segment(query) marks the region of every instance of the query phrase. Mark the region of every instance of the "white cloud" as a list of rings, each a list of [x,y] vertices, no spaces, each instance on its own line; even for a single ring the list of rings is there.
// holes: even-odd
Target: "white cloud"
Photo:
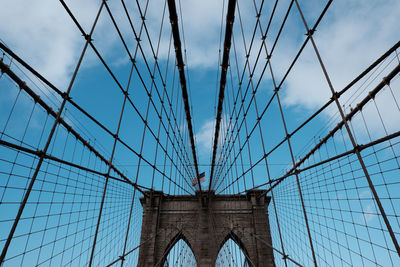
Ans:
[[[60,87],[65,87],[69,80],[85,41],[67,13],[58,1],[42,0],[40,4],[36,1],[15,0],[15,1],[2,1],[0,12],[0,38],[13,50],[53,83]],[[203,1],[190,0],[182,2],[184,30],[189,63],[190,67],[215,68],[217,61],[222,5],[222,1],[207,0]],[[114,67],[128,61],[125,53],[110,18],[104,7],[93,37],[95,45]],[[74,0],[66,3],[86,32],[89,32],[101,2],[97,0],[84,1]],[[146,17],[146,23],[155,50],[156,49],[164,4],[163,1],[150,1]],[[120,2],[108,2],[110,8],[132,52],[136,44],[129,24]],[[167,7],[163,26],[166,33],[162,35],[159,56],[162,60],[167,58],[170,34],[169,13]],[[127,4],[135,29],[138,34],[141,22],[136,2]],[[146,35],[142,33],[142,38],[147,59],[152,59]],[[99,63],[90,52],[87,56],[94,62]],[[144,13],[146,3],[141,0],[141,8]],[[179,7],[177,3],[178,13],[179,15]]]
[[[82,43],[82,38],[75,28],[65,11],[59,2],[50,0],[32,1],[14,0],[16,1],[2,1],[0,11],[0,24],[3,25],[0,29],[0,35],[2,40],[13,50],[42,74],[57,85],[65,86],[70,75],[73,65],[76,64],[78,53]],[[83,13],[91,9],[95,8],[96,4],[92,1],[83,1],[81,9]]]
[[[399,40],[400,35],[396,23],[400,9],[400,2],[396,1],[353,1],[354,6],[348,7],[346,3],[334,3],[325,19],[327,22],[322,24],[316,33],[314,38],[324,62],[331,77],[333,83],[336,90],[340,90],[374,60]],[[296,64],[297,74],[288,80],[288,87],[285,100],[287,104],[292,104],[299,103],[307,106],[321,104],[326,101],[326,97],[321,97],[320,91],[329,91],[326,82],[322,76],[322,72],[310,42],[303,55]],[[306,94],[301,94],[297,91],[303,92],[306,90]],[[315,94],[308,95],[307,90]]]
[[[201,161],[206,161],[211,159],[215,132],[215,118],[211,118],[204,121],[200,129],[195,136],[195,141],[199,149],[199,157]],[[226,134],[227,130],[226,128],[229,120],[227,119],[229,118],[227,114],[222,114],[219,136],[218,145],[219,145],[216,156],[217,162],[221,155],[222,151],[220,146],[223,142],[223,139]],[[229,127],[233,127],[232,123]]]
[[[215,119],[210,119],[205,121],[198,132],[195,136],[196,141],[200,148],[199,152],[203,154],[209,154],[212,149],[214,132],[215,130]]]
[[[200,1],[196,0],[187,0],[183,1],[176,1],[176,5],[178,14],[178,22],[181,36],[182,48],[183,50],[186,43],[188,63],[190,68],[216,68],[218,58],[219,36],[223,1],[207,0]],[[161,16],[163,8],[159,1],[150,1],[147,16],[146,22],[153,40],[154,44],[158,38],[161,22]],[[163,29],[167,29],[168,33],[162,36],[160,51],[160,58],[166,58],[168,52],[170,25],[168,8],[167,6]],[[179,2],[183,11],[183,17],[181,20]],[[226,13],[226,5],[223,19],[225,22]],[[183,23],[183,32],[181,27]]]
[[[388,1],[354,0],[349,2],[334,2],[327,13],[315,35],[316,42],[336,90],[340,90],[353,78],[396,41],[400,39],[397,24],[400,7],[400,2],[395,0]],[[0,12],[0,37],[14,50],[51,81],[62,88],[67,84],[78,58],[84,42],[83,38],[59,2],[48,0],[42,0],[40,5],[35,1],[14,0],[2,2]],[[217,65],[222,5],[223,1],[207,0],[202,1],[188,0],[182,2],[184,30],[190,68],[216,69]],[[295,106],[311,109],[321,106],[331,96],[313,50],[309,44],[289,77],[283,90],[283,102],[289,106]],[[104,9],[96,31],[95,45],[112,60],[113,66],[117,66],[128,60],[121,49],[113,49],[121,46],[108,16]],[[89,31],[101,1],[82,1],[74,0],[67,3],[86,31]],[[297,50],[299,45],[298,32],[293,32],[293,39],[285,38],[277,44],[289,53],[280,53],[271,59],[278,81],[287,66],[282,63],[291,61],[287,57]],[[153,44],[156,45],[164,5],[159,1],[150,1],[146,21]],[[130,28],[120,3],[111,1],[109,5],[130,47],[135,45]],[[250,37],[255,23],[254,6],[239,2],[246,37]],[[167,8],[163,27],[166,33],[161,37],[160,58],[166,58],[169,44],[169,12]],[[244,57],[239,36],[239,19],[236,15],[235,26],[240,63],[244,64]],[[136,3],[127,2],[137,31],[140,24]],[[260,45],[258,31],[249,61],[253,62]],[[200,143],[211,143],[205,136],[208,129],[202,127],[198,137]],[[227,3],[222,18],[225,21]],[[265,7],[264,15],[269,14],[268,7]],[[391,126],[399,121],[389,120]],[[143,0],[141,5],[143,12],[145,4]],[[290,31],[293,31],[293,25],[289,25]],[[209,122],[203,127],[211,127]],[[148,45],[144,45],[145,50],[149,49]]]
[[[373,207],[373,203],[368,203],[365,208],[364,213],[363,211],[363,216],[365,220],[367,223],[372,221],[376,216],[375,209]]]
[[[398,30],[398,15],[400,11],[400,1],[360,1],[334,2],[331,7],[314,37],[316,43],[336,91],[340,91],[352,80],[384,52],[397,42],[400,38],[400,34]],[[286,86],[283,90],[283,99],[285,104],[289,106],[298,106],[308,109],[314,109],[324,104],[331,96],[330,91],[310,41],[286,82]],[[377,118],[375,126],[370,126],[372,131],[380,131],[382,127],[379,121],[376,111],[367,115]],[[394,117],[386,122],[389,128],[393,128],[393,125],[398,125],[400,119]],[[296,49],[294,40],[286,40],[286,45],[290,51]],[[382,106],[381,111],[387,118],[391,110]],[[271,63],[278,66],[280,61],[286,61],[279,58],[273,58]],[[342,105],[349,98],[345,95],[341,99]],[[336,109],[326,111],[327,115],[331,116]],[[387,68],[382,75],[384,75],[391,70]],[[385,101],[390,99],[385,95]],[[357,104],[359,97],[353,104]],[[277,73],[282,77],[283,73]],[[367,91],[372,90],[371,86]]]
[[[372,195],[370,191],[368,190],[363,190],[359,195],[360,199],[363,200],[362,207],[363,205],[363,211],[361,215],[362,217],[361,219],[362,223],[368,223],[372,221],[372,220],[378,216],[376,214],[377,212],[375,208]]]

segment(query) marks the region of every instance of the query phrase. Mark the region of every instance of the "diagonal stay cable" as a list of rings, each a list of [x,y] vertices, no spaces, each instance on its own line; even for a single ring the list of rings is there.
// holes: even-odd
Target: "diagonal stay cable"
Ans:
[[[30,179],[30,181],[19,207],[17,214],[9,232],[8,236],[1,253],[0,258],[0,265],[3,265],[8,249],[24,210],[29,197],[31,193],[37,177],[42,166],[45,158],[41,156],[37,164],[34,172]],[[57,110],[56,116],[44,147],[42,151],[46,153],[49,148],[52,141],[58,125],[59,125],[65,105],[67,104],[67,100],[72,89],[78,71],[81,65],[84,56],[88,46],[88,39],[83,48],[80,56],[76,65],[72,76],[58,111]],[[103,5],[101,5],[97,13],[94,21],[91,27],[90,34],[92,34],[98,21]]]
[[[400,133],[398,132],[392,134],[376,140],[364,145],[358,145],[356,149],[352,149],[340,154],[306,167],[302,169],[297,169],[324,144],[337,132],[344,126],[344,121],[350,121],[358,112],[362,110],[364,106],[380,92],[400,71],[400,65],[397,65],[374,89],[370,91],[368,95],[354,108],[345,116],[344,120],[342,120],[323,138],[303,157],[289,170],[285,174],[278,178],[266,183],[259,185],[251,189],[255,189],[270,184],[272,185],[267,189],[267,193],[277,186],[279,184],[288,177],[296,173],[299,173],[309,169],[337,159],[353,153],[357,150],[361,151],[369,147],[394,138],[398,137]]]
[[[250,58],[250,52],[253,46],[256,33],[257,27],[256,27],[259,22],[261,15],[262,9],[265,1],[261,1],[261,4],[259,9],[256,8],[256,21],[257,21],[255,26],[250,40],[250,44],[248,50],[246,43],[240,9],[240,5],[237,3],[238,15],[239,23],[241,31],[241,35],[245,52],[245,58],[244,69],[241,75],[239,72],[239,68],[237,58],[237,53],[235,43],[235,38],[234,34],[232,37],[237,73],[237,77],[241,77],[240,78],[238,86],[238,91],[235,98],[234,107],[236,113],[236,107],[238,102],[242,104],[240,107],[238,114],[234,123],[235,125],[238,124],[239,115],[241,114],[242,106],[247,96],[247,89],[245,95],[244,93],[244,98],[242,96],[242,101],[238,100],[239,94],[239,90],[241,95],[243,95],[241,90],[246,67],[250,67],[249,56]],[[232,140],[233,132],[232,132],[228,139],[228,143],[225,138],[221,149],[221,153],[225,159],[222,159],[222,163],[219,162],[218,166],[224,166],[224,161],[226,164],[226,160],[228,156],[226,152],[229,150],[230,144]],[[274,12],[274,8],[268,21],[271,22]],[[231,126],[233,113],[231,113],[231,117],[230,119],[229,126]],[[250,79],[251,81],[254,75],[250,75]],[[255,65],[257,64],[258,60],[257,58]],[[243,116],[245,117],[247,114],[244,113]],[[222,168],[220,168],[220,172],[222,172]],[[276,0],[275,5],[276,7],[277,2]],[[240,129],[242,125],[238,128]],[[251,72],[248,73],[251,74]]]
[[[154,49],[145,21],[146,11],[143,13],[142,9],[138,1],[136,1],[137,7],[141,18],[144,31],[147,37],[149,43],[150,49],[152,53],[159,76],[163,85],[163,91],[165,92],[167,101],[167,105],[171,106],[172,103],[168,93],[166,90],[166,79],[163,77]],[[151,72],[148,61],[146,58],[145,53],[143,49],[141,43],[140,45],[141,40],[140,38],[141,34],[138,35],[133,25],[132,19],[126,6],[124,0],[121,0],[126,16],[128,19],[131,28],[137,42],[137,47],[142,55],[144,60],[145,66],[149,73]],[[179,136],[178,147],[182,150],[179,145],[181,141],[183,146],[183,139],[181,135],[181,130],[177,127],[177,132]],[[182,154],[184,158],[188,157],[188,153],[184,145]],[[172,112],[173,121],[175,122],[175,126],[177,126],[177,122],[177,118],[174,112]],[[161,97],[158,91],[156,83],[155,85],[156,92],[161,102]],[[166,111],[163,102],[161,107]],[[174,137],[177,138],[174,130],[173,132]],[[152,79],[153,84],[155,79]],[[174,143],[172,143],[172,144],[174,148]],[[147,9],[147,3],[146,6]]]
[[[96,47],[93,43],[91,36],[87,34],[79,23],[76,18],[67,5],[64,0],[59,0],[70,17],[81,32],[84,37],[89,43],[89,44],[101,62],[113,79],[124,95],[126,93],[119,81],[108,65],[105,61]],[[128,95],[127,99],[137,114],[146,126],[151,134],[156,140],[158,144],[159,143],[154,132],[146,121],[144,116],[140,113],[130,97]],[[136,64],[133,64],[140,81],[149,96],[150,93],[148,89],[145,84],[144,78],[140,72]],[[153,76],[151,70],[147,62],[145,65],[149,72],[151,77],[152,83],[155,87]],[[136,151],[132,151],[132,148],[119,140],[121,143],[138,156],[141,157]],[[154,108],[158,116],[160,116],[155,105],[154,101],[150,97],[150,101]],[[138,45],[145,61],[146,58],[144,52],[140,44]],[[138,42],[140,39],[134,30],[134,35]],[[160,93],[156,90],[159,99],[161,99]],[[147,164],[154,168],[156,167],[150,163]],[[162,173],[157,169],[157,171],[162,175],[166,175]],[[162,108],[166,109],[165,108],[164,104],[162,104]],[[162,123],[165,130],[166,128],[163,122]],[[164,148],[163,147],[160,143],[160,147]],[[163,149],[166,154],[167,152]],[[186,183],[188,183],[186,180],[185,178]],[[170,138],[170,136],[167,137]]]
[[[83,29],[64,1],[60,0],[61,3],[84,37],[93,50],[118,86],[124,94],[126,93],[119,81],[106,63],[101,55],[94,45],[91,38],[91,34],[87,34]],[[134,150],[126,143],[117,136],[119,142],[129,150],[137,156],[143,160],[150,166],[156,169],[157,172],[164,176],[166,175],[159,170],[159,169],[144,158],[138,152]],[[153,130],[149,126],[146,122],[142,114],[140,113],[130,97],[128,96],[127,98],[129,102],[142,121],[145,123],[151,134],[157,141],[159,143]],[[114,133],[107,129],[91,116],[85,112],[84,113],[82,107],[77,108],[103,129],[114,137]],[[54,86],[50,85],[41,75],[37,76],[37,71],[32,72],[40,79],[48,85],[59,94],[64,98],[65,93],[62,93],[59,89],[55,90]],[[135,69],[138,75],[141,82],[147,91],[143,78],[137,68],[136,64],[134,64]],[[9,51],[6,46],[4,46],[0,43],[2,50]],[[66,101],[70,102],[72,104],[76,107],[69,96]],[[160,144],[166,154],[165,148]],[[166,178],[171,179],[170,176]],[[154,106],[155,104],[151,101]],[[157,111],[155,112],[159,115]]]
[[[232,32],[233,25],[236,5],[236,0],[230,0],[228,4],[225,35],[223,57],[221,67],[220,87],[218,99],[217,113],[216,120],[214,140],[212,157],[209,187],[209,194],[211,190],[213,175],[216,156],[219,136],[221,118],[223,105],[224,93],[226,82],[226,78],[229,61],[229,57],[231,44]]]
[[[269,56],[262,70],[255,89],[256,93],[260,84],[265,71],[268,65],[274,49],[280,37],[290,12],[293,1],[292,1],[287,10],[284,18],[282,22],[272,48]],[[239,87],[242,86],[245,73],[246,67],[249,63],[248,63],[250,52],[252,49],[252,45],[250,45],[246,57],[246,61],[244,65],[242,73],[240,76]],[[242,110],[246,115],[250,107],[255,96],[255,94],[252,94],[247,108],[244,106],[244,102],[240,103],[240,106],[237,114],[241,115]],[[254,75],[263,47],[261,43],[253,68],[253,69],[249,76],[251,81]],[[231,153],[231,147],[229,150],[229,142],[233,145],[238,137],[237,133],[235,136],[231,135],[228,141],[228,147],[225,149],[230,151],[224,151],[224,153]],[[239,123],[239,130],[239,132],[243,125],[244,121],[243,118],[240,123],[239,122],[237,117],[234,124]],[[269,26],[267,28],[261,39],[265,41],[268,32]],[[250,80],[247,84],[246,89],[244,95],[247,95],[249,90]],[[269,25],[272,20],[273,16],[275,13],[274,9],[270,17],[268,25]],[[254,28],[252,39],[255,36],[257,27],[257,22]],[[235,102],[238,102],[239,90],[236,95]],[[256,124],[249,133],[250,136],[255,129]],[[246,145],[248,138],[243,144],[243,146]],[[269,106],[270,102],[268,102],[267,107]],[[255,123],[259,123],[260,119]],[[257,13],[260,14],[261,10]],[[231,138],[234,138],[232,142]],[[243,149],[242,147],[239,152]]]
[[[286,136],[278,143],[265,154],[260,157],[256,162],[241,175],[236,179],[239,179],[245,174],[250,171],[250,168],[253,168],[274,152],[276,150],[287,140],[288,136],[292,136],[299,132],[306,125],[315,118],[322,112],[331,104],[333,103],[334,99],[330,98],[324,105],[309,117],[287,136]],[[368,67],[360,74],[345,87],[341,91],[337,92],[337,97],[339,98],[347,91],[351,88],[359,81],[364,77],[373,69],[376,67],[393,53],[397,49],[400,47],[400,41],[399,41]],[[261,112],[260,117],[262,117],[265,113],[265,112],[269,105],[267,104],[263,111]],[[258,119],[250,133],[251,135],[254,130],[259,123]],[[275,97],[276,93],[270,98],[268,103],[272,102],[270,101]],[[280,87],[283,81],[281,81],[278,87]],[[237,153],[236,160],[239,156]],[[226,189],[225,187],[222,191]]]
[[[158,62],[158,56],[155,51],[145,22],[146,12],[147,14],[148,0],[143,14],[140,4],[136,1],[137,7],[142,21],[141,26],[138,34],[135,29],[131,17],[125,4],[123,0],[121,0],[125,13],[126,17],[127,17],[133,34],[137,43],[135,51],[135,55],[139,51],[143,58],[144,64],[151,79],[151,86],[154,86],[155,92],[158,98],[161,103],[161,109],[167,112],[165,105],[160,93],[157,85],[155,82],[155,69],[151,70],[148,60],[141,44],[142,29],[145,34],[149,43],[150,48],[155,62],[154,68],[156,68],[160,78],[162,85],[163,91],[166,95],[167,101],[166,106],[171,105],[171,101],[168,94],[166,90],[166,80],[163,76]],[[177,133],[178,133],[179,139],[176,135],[175,131],[173,131],[173,135],[177,142],[178,147],[181,151],[183,157],[185,161],[188,156],[188,153],[184,144],[183,146],[183,139],[180,132],[179,127]],[[177,123],[176,119],[176,115],[172,111],[173,122]],[[189,172],[185,167],[188,176],[193,176],[193,171]],[[156,109],[156,107],[153,100],[150,101],[154,109]],[[165,131],[166,129],[164,122],[160,121]],[[138,75],[141,76],[138,69],[135,67]],[[171,121],[168,117],[168,124],[171,124]],[[146,91],[149,91],[145,85],[144,85]],[[157,116],[161,116],[157,110]],[[174,150],[176,146],[172,143]],[[120,34],[121,41],[123,39]],[[117,28],[116,24],[113,25]],[[182,147],[180,145],[182,142]],[[109,15],[112,17],[112,14]]]
[[[3,72],[7,73],[15,82],[45,109],[48,113],[54,117],[56,117],[56,112],[41,99],[32,89],[27,86],[25,82],[19,79],[14,72],[11,71],[8,66],[2,63],[0,66]],[[8,54],[31,72],[58,94],[64,98],[65,94],[47,80],[14,53],[2,43],[0,43],[0,48],[7,52]],[[68,130],[79,140],[94,153],[104,162],[108,165],[108,160],[102,155],[85,139],[70,125],[60,116],[59,123],[62,125]],[[107,128],[72,100],[69,96],[66,100],[95,123],[112,136],[114,136],[113,132]],[[123,140],[119,137],[117,137],[119,142],[133,153],[144,161],[162,175],[165,176],[165,174],[154,165],[147,159],[140,155],[137,151],[132,148]],[[114,165],[112,165],[113,170],[126,181],[130,184],[134,186],[139,186],[134,183],[128,178]],[[171,180],[171,177],[167,177],[167,179]]]
[[[243,112],[247,113],[252,103],[261,81],[265,71],[269,63],[278,40],[287,19],[293,3],[295,2],[291,0],[291,4],[290,4],[277,36],[272,46],[271,50],[267,55],[267,61],[264,66],[255,88],[254,92],[251,96],[250,101],[246,108]],[[278,89],[281,88],[289,73],[293,67],[309,40],[309,36],[308,35],[303,44],[296,55],[293,60],[279,84]],[[272,101],[276,96],[275,91],[274,93],[267,102],[267,104],[260,114],[260,116],[257,120],[255,124],[250,131],[249,137],[251,136],[260,122],[265,113],[269,107]],[[268,32],[269,24],[262,38],[262,43],[259,50],[251,75],[252,77],[254,74],[255,68],[259,59],[262,48],[266,48],[265,40]],[[332,1],[328,1],[324,9],[315,23],[312,31],[315,31],[317,27],[321,21],[329,7]],[[248,139],[246,139],[239,151],[241,151],[247,143]],[[243,103],[242,103],[239,110],[239,114],[243,108],[244,109]],[[241,129],[244,121],[242,119],[239,129]],[[246,95],[250,84],[250,80],[247,86]],[[232,143],[239,137],[236,135]],[[284,139],[278,146],[279,146],[286,141]],[[263,158],[258,161],[259,164],[263,159]],[[238,155],[236,155],[235,162],[237,159]],[[232,152],[230,148],[228,153]],[[241,86],[241,81],[238,85]],[[249,168],[246,172],[250,171]]]

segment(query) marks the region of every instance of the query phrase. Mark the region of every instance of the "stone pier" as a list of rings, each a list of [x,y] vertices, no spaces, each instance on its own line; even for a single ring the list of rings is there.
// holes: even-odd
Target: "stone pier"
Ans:
[[[143,209],[143,220],[141,234],[141,243],[145,243],[140,247],[139,258],[139,266],[143,267],[156,266],[162,266],[169,252],[176,242],[182,239],[187,243],[194,253],[198,266],[203,267],[215,266],[215,262],[220,249],[229,238],[235,241],[243,251],[250,266],[274,266],[273,250],[264,243],[272,244],[268,216],[268,206],[270,199],[263,190],[253,190],[244,195],[215,195],[213,191],[209,196],[207,192],[199,193],[193,196],[182,195],[174,196],[166,196],[160,191],[148,191],[148,196],[140,199]]]

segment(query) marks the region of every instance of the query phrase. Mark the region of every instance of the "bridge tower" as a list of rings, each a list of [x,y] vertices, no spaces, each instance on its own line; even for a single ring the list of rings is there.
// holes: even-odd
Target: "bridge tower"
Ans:
[[[208,198],[206,191],[201,196],[199,192],[194,196],[182,195],[167,196],[159,191],[152,191],[145,197],[141,198],[141,203],[143,207],[143,220],[141,234],[141,244],[139,255],[139,266],[162,266],[169,252],[176,242],[182,239],[187,243],[194,253],[198,266],[205,267],[214,266],[219,251],[225,242],[230,238],[235,241],[242,250],[250,266],[274,266],[273,250],[264,244],[267,240],[270,245],[271,240],[268,216],[268,206],[270,199],[263,190],[253,190],[244,195],[215,195],[213,191]]]

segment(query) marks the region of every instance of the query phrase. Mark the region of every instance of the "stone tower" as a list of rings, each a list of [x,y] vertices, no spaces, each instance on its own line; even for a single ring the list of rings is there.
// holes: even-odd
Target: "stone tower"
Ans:
[[[267,245],[272,245],[268,217],[268,206],[270,199],[263,190],[253,190],[244,195],[216,195],[212,191],[210,195],[206,192],[190,196],[185,195],[167,196],[158,191],[149,191],[147,197],[140,198],[143,209],[143,221],[142,225],[139,258],[139,266],[162,266],[169,252],[176,242],[182,239],[187,243],[194,253],[197,262],[197,266],[204,267],[214,266],[219,251],[226,241],[230,238],[236,242],[242,250],[251,266],[274,266],[273,250]]]

